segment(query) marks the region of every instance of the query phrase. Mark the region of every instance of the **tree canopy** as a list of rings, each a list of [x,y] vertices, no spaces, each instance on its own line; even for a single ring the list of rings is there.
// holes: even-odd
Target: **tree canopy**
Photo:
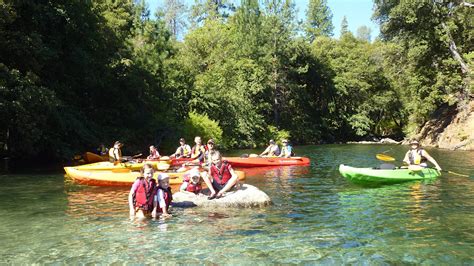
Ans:
[[[189,7],[176,0],[169,0],[155,17],[144,1],[121,0],[32,2],[0,0],[0,132],[1,154],[17,158],[63,159],[86,150],[92,150],[102,142],[109,146],[116,140],[124,141],[126,152],[141,152],[152,143],[170,154],[180,136],[190,140],[195,135],[217,139],[221,148],[255,147],[266,144],[269,138],[289,137],[296,145],[360,139],[375,136],[403,137],[415,133],[438,107],[448,104],[461,107],[472,98],[473,26],[473,8],[460,1],[374,1],[374,18],[381,26],[381,35],[372,42],[371,29],[362,25],[354,35],[349,31],[346,16],[342,21],[340,38],[333,38],[332,14],[325,0],[309,0],[305,22],[297,21],[294,0],[243,0],[236,6],[227,1],[202,0]]]

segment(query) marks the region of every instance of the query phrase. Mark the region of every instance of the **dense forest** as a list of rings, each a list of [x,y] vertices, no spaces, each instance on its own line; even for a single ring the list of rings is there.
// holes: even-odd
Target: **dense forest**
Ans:
[[[341,25],[333,25],[331,12],[325,0],[309,0],[304,21],[297,20],[294,0],[242,0],[238,5],[222,0],[199,0],[192,6],[185,6],[181,0],[167,0],[160,10],[149,10],[145,2],[136,0],[52,1],[0,0],[0,142],[3,156],[15,158],[43,158],[60,160],[96,147],[101,143],[108,145],[120,139],[128,152],[146,151],[149,144],[159,145],[161,151],[170,152],[182,136],[191,144],[195,135],[215,139],[221,148],[255,147],[263,145],[271,138],[289,137],[294,144],[329,143],[378,136],[401,138],[415,134],[437,109],[445,105],[461,108],[473,98],[471,66],[474,60],[474,5],[464,1],[418,1],[374,0],[373,19],[380,24],[381,34],[374,39],[368,27],[360,27],[355,34],[347,29],[350,22],[344,19]],[[334,38],[334,31],[340,31],[340,38]]]

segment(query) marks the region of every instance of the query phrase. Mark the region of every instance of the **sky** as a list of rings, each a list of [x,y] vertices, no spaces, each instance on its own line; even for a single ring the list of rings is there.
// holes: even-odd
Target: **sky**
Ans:
[[[372,0],[327,0],[328,5],[333,15],[334,37],[338,38],[340,34],[341,23],[344,16],[346,16],[350,31],[354,34],[356,34],[357,28],[365,25],[372,29],[372,41],[379,33],[379,28],[377,24],[371,20],[373,3]],[[308,0],[294,0],[298,11],[298,19],[305,19],[305,12],[308,4]],[[164,5],[164,0],[146,0],[152,13],[154,13],[157,8]],[[195,0],[184,0],[189,6],[193,4]],[[241,2],[238,0],[233,0],[237,4]]]

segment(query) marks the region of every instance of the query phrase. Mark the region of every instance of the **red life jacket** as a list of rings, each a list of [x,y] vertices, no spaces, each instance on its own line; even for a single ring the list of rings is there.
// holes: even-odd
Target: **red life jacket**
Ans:
[[[153,207],[153,201],[154,195],[156,192],[156,182],[153,178],[148,182],[142,177],[139,178],[139,183],[138,187],[133,196],[134,202],[134,206],[137,208],[147,211],[152,209]]]
[[[185,177],[183,181],[188,183],[187,188],[186,186],[186,191],[195,193],[196,194],[200,193],[201,189],[202,191],[202,186],[200,182],[197,184],[193,184],[190,179],[189,177]]]
[[[210,173],[215,182],[219,183],[220,185],[224,185],[230,180],[232,176],[230,172],[231,166],[227,161],[223,161],[219,170],[216,165],[212,164]]]
[[[170,205],[172,201],[172,192],[170,187],[169,187],[166,189],[164,189],[160,187],[158,187],[158,190],[163,190],[163,194],[166,206],[166,210],[168,210]],[[158,208],[157,206],[157,211],[160,213],[162,213],[162,207],[164,206],[160,206],[159,199],[157,201]],[[158,193],[158,191],[157,190],[157,195]]]

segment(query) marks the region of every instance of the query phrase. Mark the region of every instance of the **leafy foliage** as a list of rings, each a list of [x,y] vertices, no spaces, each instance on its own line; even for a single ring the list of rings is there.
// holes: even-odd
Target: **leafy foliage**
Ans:
[[[198,0],[191,9],[191,27],[181,42],[176,38],[185,8],[177,1],[170,1],[156,18],[151,16],[145,1],[120,0],[31,2],[0,0],[0,142],[5,149],[2,154],[19,158],[63,159],[88,149],[93,150],[98,143],[111,143],[118,139],[125,143],[126,152],[143,152],[151,143],[160,146],[161,153],[172,152],[179,136],[190,140],[196,135],[217,140],[222,148],[253,147],[267,144],[269,139],[291,138],[292,143],[319,143],[378,136],[402,137],[415,132],[439,106],[445,104],[463,106],[472,96],[473,28],[472,9],[457,1],[417,1],[375,0],[374,18],[381,24],[382,36],[371,43],[370,28],[360,27],[355,38],[348,28],[347,18],[343,19],[340,39],[332,38],[331,12],[324,0],[310,0],[306,20],[302,26],[296,19],[295,3],[291,0],[242,0],[238,8],[228,1]]]

